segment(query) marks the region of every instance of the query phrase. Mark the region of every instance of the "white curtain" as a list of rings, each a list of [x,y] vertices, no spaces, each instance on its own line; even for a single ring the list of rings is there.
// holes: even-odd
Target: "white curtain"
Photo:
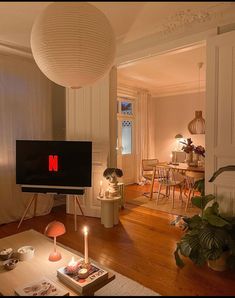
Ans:
[[[52,125],[51,120],[52,116],[51,97],[51,83],[40,71],[32,59],[0,53],[0,224],[18,220],[20,219],[29,201],[33,194],[29,193],[22,193],[19,185],[16,185],[15,174],[15,151],[16,139],[51,139],[52,135]],[[52,196],[46,195],[40,195],[38,199],[37,211],[37,215],[41,215],[49,213],[53,204],[53,200]],[[28,217],[32,216],[32,210],[28,213]]]
[[[137,170],[136,168],[137,176],[137,183],[140,183],[142,180],[142,173],[141,175],[142,169],[142,159],[150,158],[149,157],[149,128],[148,109],[148,105],[150,97],[150,95],[148,91],[143,90],[139,90],[137,94],[136,103],[136,164]]]

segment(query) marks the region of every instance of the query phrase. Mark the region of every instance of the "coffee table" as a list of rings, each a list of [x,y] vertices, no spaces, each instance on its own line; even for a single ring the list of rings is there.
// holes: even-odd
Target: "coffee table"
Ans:
[[[33,258],[29,260],[20,262],[17,265],[15,269],[8,271],[3,268],[1,260],[0,269],[0,292],[5,296],[15,296],[14,289],[25,284],[39,279],[42,277],[47,277],[59,285],[68,290],[71,296],[77,296],[81,294],[69,288],[57,278],[57,269],[66,265],[70,262],[73,256],[83,257],[83,255],[74,250],[57,243],[57,247],[62,256],[62,259],[56,262],[50,262],[48,259],[49,254],[53,249],[53,240],[32,229],[30,230],[0,239],[0,249],[12,247],[16,252],[19,247],[27,245],[33,246],[35,249],[35,254]],[[95,292],[116,278],[114,274],[105,268],[104,269],[108,271],[108,278],[93,286],[89,291],[82,294],[84,296],[93,296]],[[99,267],[104,268],[96,262],[92,261],[92,263],[97,264]]]

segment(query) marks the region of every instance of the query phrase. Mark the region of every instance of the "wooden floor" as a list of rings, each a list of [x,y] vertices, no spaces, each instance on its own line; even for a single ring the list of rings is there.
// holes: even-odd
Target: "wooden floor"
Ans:
[[[166,213],[128,204],[126,204],[125,209],[120,211],[120,223],[113,228],[107,229],[102,226],[99,218],[92,218],[79,216],[78,219],[79,230],[75,233],[74,226],[73,216],[65,213],[65,205],[53,208],[49,215],[36,217],[32,219],[25,220],[22,224],[18,232],[30,229],[34,229],[43,233],[44,229],[49,222],[55,219],[61,221],[66,225],[67,233],[57,238],[57,241],[83,253],[83,239],[82,228],[85,223],[89,226],[89,256],[104,265],[148,287],[162,295],[186,296],[206,296],[235,295],[235,274],[231,272],[216,272],[205,266],[201,268],[186,260],[186,265],[182,270],[176,267],[173,253],[177,242],[183,232],[177,227],[170,225],[171,220],[175,218],[174,216]],[[0,226],[0,238],[13,234],[17,232],[16,228],[18,223],[12,223]],[[128,186],[126,189],[126,197],[137,195],[138,197],[144,190],[138,186]]]

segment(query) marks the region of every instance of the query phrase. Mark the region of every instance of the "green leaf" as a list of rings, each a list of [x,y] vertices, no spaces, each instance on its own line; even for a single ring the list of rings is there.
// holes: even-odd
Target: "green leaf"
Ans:
[[[180,245],[178,242],[177,245],[176,249],[174,253],[176,264],[178,267],[183,268],[185,264],[184,263],[180,257],[179,253],[178,253],[180,249]]]
[[[216,215],[210,214],[212,215],[208,215],[205,217],[210,224],[217,227],[223,227],[230,224],[228,223],[230,222],[228,222],[220,217]]]
[[[189,256],[191,251],[191,247],[189,243],[186,239],[182,239],[180,243],[180,253],[184,256],[188,257]]]
[[[199,180],[194,183],[194,187],[193,188],[197,190],[201,193],[201,196],[204,196],[205,194],[205,179],[201,179]]]
[[[204,249],[203,252],[204,255],[207,260],[215,260],[219,258],[223,253],[224,252],[223,249],[219,248],[213,248],[211,249]]]
[[[204,209],[209,202],[215,199],[215,196],[211,194],[204,196],[196,196],[192,197],[192,204],[197,207],[201,209],[201,210],[205,210]]]
[[[208,226],[202,230],[201,231],[199,235],[199,241],[203,249],[209,249],[207,250],[214,249],[224,249],[226,246],[227,245],[228,233],[226,230],[219,229]]]
[[[200,228],[202,224],[202,217],[199,216],[199,215],[195,215],[191,218],[189,218],[187,222],[189,229],[193,229],[196,228],[200,229]]]
[[[235,171],[235,165],[227,165],[229,166],[225,166],[218,169],[213,175],[210,179],[209,182],[213,182],[216,178],[218,176],[225,171]]]
[[[218,215],[219,213],[219,206],[217,202],[214,202],[212,206],[211,207],[207,207],[204,211],[203,216],[203,218],[205,218],[206,220],[207,216],[212,215]]]

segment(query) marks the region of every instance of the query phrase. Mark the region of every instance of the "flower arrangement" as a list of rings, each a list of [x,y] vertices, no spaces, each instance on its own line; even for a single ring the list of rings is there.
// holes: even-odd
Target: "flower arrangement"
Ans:
[[[181,141],[182,145],[183,143],[184,145],[182,148],[183,151],[187,153],[194,152],[194,153],[202,156],[205,157],[205,148],[202,146],[196,146],[194,145],[192,140],[190,139],[192,138],[188,138],[187,141]]]

